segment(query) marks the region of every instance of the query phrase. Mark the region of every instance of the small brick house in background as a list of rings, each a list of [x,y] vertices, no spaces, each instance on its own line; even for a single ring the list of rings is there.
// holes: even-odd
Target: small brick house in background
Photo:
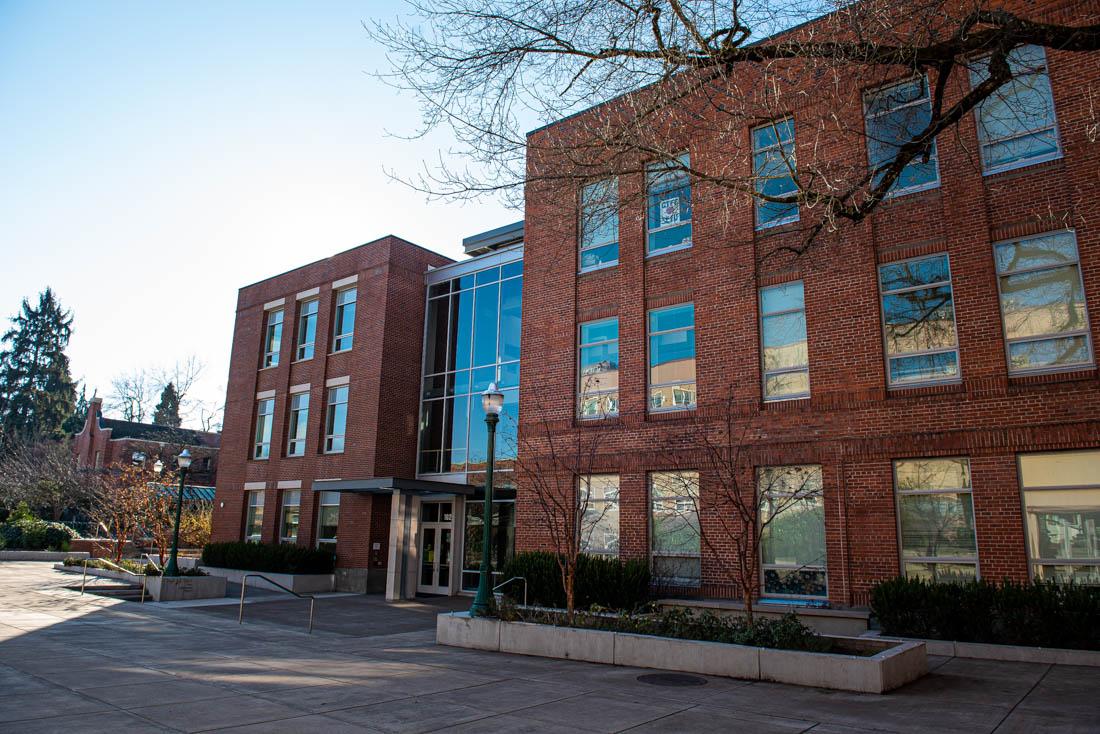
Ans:
[[[102,398],[94,397],[90,401],[84,426],[73,438],[73,450],[79,465],[84,468],[103,469],[115,464],[124,465],[140,463],[151,467],[159,458],[169,470],[175,468],[175,457],[186,447],[194,459],[188,477],[188,485],[211,487],[215,485],[218,468],[218,457],[221,440],[220,433],[104,418],[102,414]]]

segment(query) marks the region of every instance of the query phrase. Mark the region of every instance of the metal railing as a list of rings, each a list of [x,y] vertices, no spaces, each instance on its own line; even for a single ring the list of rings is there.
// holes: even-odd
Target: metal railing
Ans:
[[[238,619],[238,624],[243,624],[243,615],[245,598],[247,586],[247,579],[251,577],[259,578],[285,592],[302,599],[309,599],[310,603],[308,627],[308,630],[311,635],[313,628],[315,596],[311,595],[298,593],[259,573],[246,573],[241,580],[241,592]]]
[[[105,559],[95,559],[89,558],[83,560],[83,571],[81,589],[81,596],[85,593],[86,582],[87,578],[87,567],[90,562],[101,563],[111,567],[129,575],[141,578],[141,603],[144,603],[146,595],[146,574],[143,573],[139,574],[131,571],[119,565]]]
[[[492,593],[496,593],[498,589],[499,589],[514,581],[523,581],[523,606],[527,607],[527,581],[525,577],[512,577],[498,584],[492,588]]]

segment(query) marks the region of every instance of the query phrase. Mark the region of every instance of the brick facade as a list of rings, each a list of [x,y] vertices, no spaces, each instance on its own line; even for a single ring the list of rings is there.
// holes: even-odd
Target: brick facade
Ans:
[[[213,538],[221,541],[242,539],[245,517],[245,487],[264,488],[263,542],[278,542],[282,493],[278,483],[300,482],[301,500],[298,544],[312,547],[316,539],[319,493],[312,490],[314,480],[414,475],[424,304],[424,273],[429,269],[451,260],[390,235],[381,239],[241,289],[239,293],[224,421],[224,440],[215,506]],[[341,499],[336,563],[343,587],[362,587],[370,570],[385,569],[389,522],[389,498],[345,493]],[[327,392],[326,381],[347,377],[349,388],[345,452],[325,455],[322,450]],[[354,277],[357,292],[352,350],[331,354],[334,306],[334,283]],[[290,387],[309,384],[309,415],[305,456],[286,457]],[[299,294],[314,290],[319,301],[314,358],[295,362]],[[266,305],[283,298],[284,323],[279,365],[259,370]],[[275,400],[270,459],[251,459],[257,394],[274,391]]]
[[[1075,232],[1087,302],[1094,358],[1100,336],[1100,199],[1096,195],[1100,150],[1094,139],[1096,117],[1087,91],[1100,85],[1100,55],[1046,52],[1063,154],[1062,158],[985,177],[974,158],[979,143],[973,114],[938,140],[940,186],[887,201],[872,217],[821,237],[810,252],[798,258],[776,255],[785,246],[799,246],[803,233],[795,224],[757,232],[750,197],[693,186],[693,245],[688,250],[646,258],[643,173],[620,175],[619,265],[577,275],[576,192],[546,181],[528,184],[526,199],[525,271],[520,424],[521,445],[534,445],[547,422],[561,433],[580,432],[599,445],[592,471],[620,474],[622,556],[646,557],[649,546],[648,471],[698,468],[692,435],[700,422],[716,422],[732,410],[746,437],[742,457],[747,467],[809,463],[823,466],[829,598],[834,605],[865,604],[872,583],[899,574],[899,549],[892,465],[902,458],[969,457],[981,575],[991,579],[1028,577],[1016,455],[1023,452],[1100,447],[1100,382],[1096,368],[1024,377],[1009,376],[992,244],[1008,238],[1072,228]],[[956,385],[888,390],[877,265],[933,252],[949,254],[962,378]],[[762,400],[758,288],[799,279],[804,281],[811,398],[768,404]],[[698,407],[689,414],[647,414],[646,311],[654,307],[693,301],[695,312]],[[610,315],[619,317],[619,416],[610,427],[575,419],[577,383],[577,324]],[[533,173],[554,162],[540,157],[607,109],[598,108],[532,133],[527,166]],[[545,546],[530,483],[519,482],[516,550]],[[750,144],[748,128],[737,139],[687,138],[673,142],[701,161]],[[703,559],[703,590],[723,595],[717,564],[733,564],[729,556]],[[832,152],[851,160],[867,160],[863,142],[854,136],[850,148]],[[1046,3],[1063,14],[1079,4]],[[713,491],[713,479],[703,475],[701,492]],[[860,80],[851,79],[852,96],[859,100]],[[862,130],[858,116],[846,122]]]

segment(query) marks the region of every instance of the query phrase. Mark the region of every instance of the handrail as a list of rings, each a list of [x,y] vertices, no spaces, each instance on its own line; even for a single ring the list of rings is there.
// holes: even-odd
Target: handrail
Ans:
[[[157,571],[163,575],[163,569],[159,565],[153,558],[152,554],[147,552],[142,554],[141,558],[145,559],[147,563],[153,566]]]
[[[103,563],[111,567],[129,575],[141,577],[142,581],[141,588],[141,603],[144,604],[146,593],[146,583],[147,575],[144,573],[138,574],[108,560],[103,558],[96,559],[90,558],[83,559],[83,569],[81,589],[81,596],[85,593],[88,563],[94,561],[98,563]]]
[[[262,574],[256,573],[246,573],[241,580],[241,591],[238,620],[238,624],[243,624],[243,614],[245,597],[247,586],[247,579],[251,577],[261,578],[273,586],[298,598],[310,600],[310,604],[308,630],[312,634],[314,614],[315,597],[312,595],[298,593],[287,587]]]
[[[527,580],[525,577],[515,576],[491,588],[494,594],[497,590],[513,581],[523,581],[524,597],[524,601],[523,605],[527,607],[527,595],[528,587]]]

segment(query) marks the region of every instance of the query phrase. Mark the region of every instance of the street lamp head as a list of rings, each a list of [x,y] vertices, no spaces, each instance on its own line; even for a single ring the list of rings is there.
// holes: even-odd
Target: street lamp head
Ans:
[[[162,472],[164,468],[164,463],[159,459],[154,463],[153,468],[154,473],[159,476]]]
[[[500,415],[503,408],[504,395],[497,387],[494,381],[482,395],[482,404],[486,415]]]
[[[192,459],[188,449],[183,449],[177,458],[177,462],[180,469],[186,470],[191,466]]]

